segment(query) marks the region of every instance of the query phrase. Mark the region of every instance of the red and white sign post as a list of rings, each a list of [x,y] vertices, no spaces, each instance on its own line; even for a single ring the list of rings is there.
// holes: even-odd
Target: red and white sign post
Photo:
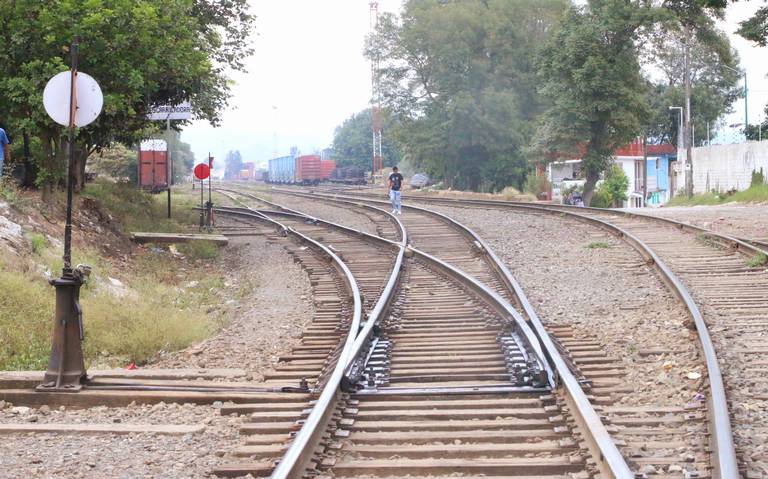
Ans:
[[[206,178],[210,178],[210,169],[209,165],[204,163],[200,163],[195,166],[193,171],[195,178],[199,179],[201,183],[200,193],[201,197],[200,210],[200,223],[199,227],[201,231],[205,227],[205,216],[204,193],[204,181]]]

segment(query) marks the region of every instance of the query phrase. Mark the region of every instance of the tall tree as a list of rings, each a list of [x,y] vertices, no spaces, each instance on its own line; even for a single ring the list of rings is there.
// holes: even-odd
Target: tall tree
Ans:
[[[690,42],[692,127],[695,131],[694,146],[702,145],[710,133],[714,132],[718,118],[732,111],[732,103],[743,95],[739,86],[740,76],[738,72],[739,60],[724,32],[713,29],[705,43],[695,37]],[[668,28],[667,22],[661,22],[649,36],[650,40],[645,45],[644,59],[655,74],[650,97],[652,116],[647,137],[651,143],[678,142],[678,114],[669,110],[669,106],[682,106],[684,102],[684,43],[678,28]]]
[[[639,2],[620,0],[590,0],[585,7],[572,6],[540,55],[540,68],[541,92],[553,103],[543,116],[534,147],[544,158],[552,158],[562,155],[582,156],[585,176],[584,201],[589,204],[599,177],[611,163],[614,151],[634,139],[640,132],[648,114],[646,95],[647,85],[641,74],[636,45],[640,29],[648,20],[649,11]]]
[[[179,0],[160,2],[145,0],[66,0],[56,1],[18,0],[4,3],[0,24],[0,60],[5,72],[0,78],[0,108],[12,129],[39,137],[44,152],[37,160],[39,168],[38,181],[43,187],[44,197],[49,198],[53,187],[61,180],[64,167],[65,136],[62,128],[52,122],[43,111],[41,97],[46,81],[55,74],[67,69],[69,44],[75,36],[80,36],[81,52],[80,69],[97,79],[105,95],[103,112],[96,122],[78,133],[76,173],[82,178],[88,154],[117,140],[131,145],[157,127],[145,119],[152,105],[176,103],[187,98],[191,101],[199,118],[216,124],[230,94],[225,69],[243,69],[242,59],[251,52],[246,40],[251,31],[254,19],[247,11],[247,1]]]
[[[689,198],[693,193],[692,156],[692,133],[691,114],[692,80],[692,47],[694,41],[698,41],[705,45],[709,45],[714,47],[723,46],[715,41],[716,33],[714,26],[714,18],[723,18],[723,7],[708,5],[701,0],[664,0],[662,5],[669,14],[670,20],[665,23],[679,32],[683,47],[683,84],[684,100],[683,105],[685,113],[684,118],[684,143],[686,151],[685,160],[685,192]]]
[[[371,110],[367,109],[354,114],[335,129],[333,144],[333,157],[339,166],[354,166],[364,169],[372,169],[372,129]],[[382,114],[383,138],[382,142],[384,166],[397,165],[401,159],[400,146],[396,139],[389,135],[392,128],[392,118],[385,110]]]
[[[402,144],[404,157],[410,163],[445,181],[450,186],[475,189],[498,189],[511,184],[522,185],[527,167],[527,159],[522,150],[533,132],[531,123],[544,106],[537,91],[533,51],[549,36],[549,29],[560,17],[568,2],[564,0],[471,0],[456,2],[433,0],[410,0],[405,2],[401,16],[382,15],[378,33],[370,39],[366,51],[368,58],[382,58],[380,73],[385,106],[398,117],[395,133]]]

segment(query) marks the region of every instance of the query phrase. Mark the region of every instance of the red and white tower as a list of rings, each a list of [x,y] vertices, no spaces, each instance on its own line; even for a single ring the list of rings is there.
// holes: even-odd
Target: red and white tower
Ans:
[[[383,164],[382,143],[381,100],[380,93],[379,70],[379,59],[377,54],[371,60],[372,97],[371,102],[372,132],[372,179],[375,184],[377,177],[382,177]],[[376,35],[378,27],[378,2],[374,1],[369,2],[371,36]]]

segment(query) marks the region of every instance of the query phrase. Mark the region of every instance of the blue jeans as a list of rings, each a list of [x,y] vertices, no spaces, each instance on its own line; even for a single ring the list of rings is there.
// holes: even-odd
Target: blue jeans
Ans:
[[[391,190],[390,191],[390,198],[392,205],[393,209],[399,212],[401,211],[401,191]]]
[[[0,177],[2,177],[3,173],[4,159],[4,155],[2,151],[0,149]]]

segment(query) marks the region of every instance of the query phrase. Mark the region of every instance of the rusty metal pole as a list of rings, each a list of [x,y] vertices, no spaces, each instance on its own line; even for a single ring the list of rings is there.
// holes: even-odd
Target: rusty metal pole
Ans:
[[[81,344],[83,338],[82,312],[79,302],[80,287],[84,284],[83,272],[72,270],[71,257],[72,212],[75,144],[75,120],[77,108],[76,87],[78,60],[78,38],[71,44],[71,71],[68,172],[67,179],[67,204],[63,258],[64,264],[61,278],[49,281],[56,291],[56,301],[51,353],[48,366],[43,383],[36,389],[40,391],[57,392],[78,392],[87,376]]]

